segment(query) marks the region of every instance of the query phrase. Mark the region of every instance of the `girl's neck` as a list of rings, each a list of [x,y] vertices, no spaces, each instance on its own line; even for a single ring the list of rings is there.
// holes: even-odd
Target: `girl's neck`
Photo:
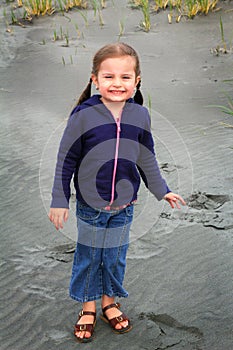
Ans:
[[[116,121],[118,119],[121,117],[122,110],[125,104],[125,100],[124,102],[107,102],[102,100],[102,97],[101,99],[102,101],[107,108],[111,113]]]

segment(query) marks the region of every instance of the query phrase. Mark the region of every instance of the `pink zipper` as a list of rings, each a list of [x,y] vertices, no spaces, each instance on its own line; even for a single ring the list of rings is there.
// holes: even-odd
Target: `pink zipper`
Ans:
[[[109,208],[111,206],[114,200],[115,185],[116,175],[118,159],[119,148],[120,138],[120,134],[121,130],[120,125],[120,119],[122,118],[118,118],[116,119],[117,131],[116,145],[115,152],[114,165],[113,174],[112,183],[111,196],[111,200],[109,204]]]

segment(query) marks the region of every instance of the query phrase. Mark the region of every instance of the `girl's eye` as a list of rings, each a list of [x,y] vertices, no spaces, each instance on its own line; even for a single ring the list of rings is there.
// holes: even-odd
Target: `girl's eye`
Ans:
[[[123,76],[123,79],[126,80],[130,79],[130,77],[128,76]]]
[[[109,75],[104,77],[107,79],[111,79],[113,77]]]

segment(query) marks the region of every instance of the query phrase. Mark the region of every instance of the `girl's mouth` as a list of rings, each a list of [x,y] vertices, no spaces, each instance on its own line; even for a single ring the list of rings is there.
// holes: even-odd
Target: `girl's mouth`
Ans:
[[[118,90],[111,90],[110,93],[118,95],[119,93],[119,95],[123,93],[124,93],[124,91]]]

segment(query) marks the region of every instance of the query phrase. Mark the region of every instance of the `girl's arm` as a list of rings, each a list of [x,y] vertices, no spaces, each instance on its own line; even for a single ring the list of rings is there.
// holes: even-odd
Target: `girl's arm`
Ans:
[[[57,230],[62,229],[64,223],[68,220],[69,212],[70,187],[70,183],[74,172],[76,168],[78,159],[80,158],[81,151],[80,132],[80,124],[78,118],[72,116],[69,120],[63,135],[60,145],[58,153],[53,187],[52,194],[52,198],[51,207],[48,215],[50,220],[54,225]]]
[[[58,154],[53,186],[52,193],[52,197],[51,208],[69,208],[70,190],[70,183],[73,175],[76,169],[78,161],[81,156],[81,127],[78,115],[73,115],[69,120],[60,143]]]
[[[165,199],[170,205],[173,208],[178,207],[176,208],[180,209],[179,201],[182,205],[186,205],[184,199],[179,195],[172,192],[169,188],[165,180],[162,176],[157,162],[155,153],[154,148],[154,141],[151,133],[150,122],[150,117],[147,111],[147,115],[145,119],[145,124],[141,139],[141,143],[146,147],[141,149],[140,166],[139,171],[146,186],[155,196],[158,200]]]

